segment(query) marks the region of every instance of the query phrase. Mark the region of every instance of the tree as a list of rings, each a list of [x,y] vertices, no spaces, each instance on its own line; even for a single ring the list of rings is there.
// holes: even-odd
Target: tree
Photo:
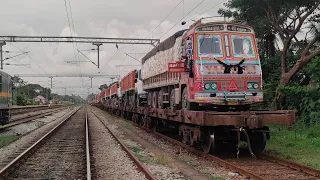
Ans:
[[[27,101],[27,98],[25,94],[23,93],[19,93],[17,96],[17,105],[21,106],[25,106]]]
[[[102,90],[107,88],[110,87],[106,84],[102,84],[104,85],[100,85],[100,87],[98,89],[102,91]]]
[[[91,100],[95,98],[95,94],[92,93],[87,96],[87,101]]]
[[[319,10],[320,0],[303,0],[305,1],[297,0],[230,0],[224,5],[229,9],[219,9],[218,13],[228,17],[232,17],[236,20],[245,20],[255,29],[257,36],[261,38],[268,35],[273,34],[278,36],[283,45],[281,56],[281,76],[279,81],[279,85],[282,86],[288,85],[291,79],[309,62],[316,56],[320,55],[320,47],[316,45],[320,43],[320,27],[319,29],[320,17]],[[288,58],[290,50],[298,47],[299,50],[294,52],[299,55],[299,57],[291,66]],[[304,28],[308,29],[303,38],[299,40],[298,33],[301,33]]]
[[[20,87],[25,85],[27,83],[25,81],[17,76],[13,76],[12,79],[14,87]]]

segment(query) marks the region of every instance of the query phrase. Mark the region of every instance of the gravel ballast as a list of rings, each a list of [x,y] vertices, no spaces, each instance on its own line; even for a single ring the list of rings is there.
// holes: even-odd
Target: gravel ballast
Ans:
[[[20,137],[20,138],[6,146],[1,148],[0,151],[0,163],[1,163],[6,160],[7,157],[11,156],[20,149],[26,147],[30,145],[29,142],[38,140],[43,135],[48,132],[55,126],[59,123],[74,110],[78,108],[79,107],[69,107],[64,110],[64,111],[57,113],[55,113],[51,116],[41,119],[47,123],[40,127],[36,129],[30,131],[26,131],[26,129],[21,128],[17,128],[25,132],[25,135]],[[26,127],[28,130],[28,125]],[[26,132],[30,132],[28,133],[26,135]],[[52,120],[50,122],[49,118],[50,119]]]
[[[186,177],[183,172],[179,170],[176,166],[177,162],[172,162],[174,161],[167,153],[163,153],[161,149],[157,148],[153,148],[149,146],[141,145],[141,141],[135,139],[135,135],[128,133],[127,129],[122,128],[121,126],[116,125],[115,121],[119,122],[119,124],[124,123],[122,124],[132,131],[135,127],[128,122],[122,121],[118,118],[114,118],[110,115],[106,115],[101,111],[97,109],[92,108],[96,115],[100,117],[104,124],[106,124],[111,131],[125,144],[127,148],[131,150],[136,156],[149,170],[157,179],[165,180],[169,180],[173,179],[177,180],[194,179],[209,179],[205,178],[196,175],[194,178]],[[190,170],[189,168],[186,169]],[[198,173],[193,173],[196,174]]]
[[[92,171],[93,179],[120,179],[141,180],[146,179],[144,174],[138,171],[137,167],[133,161],[127,156],[126,152],[123,151],[120,146],[117,142],[110,134],[106,128],[101,123],[93,114],[89,113],[89,122],[90,144],[92,155],[91,159],[92,163],[91,165],[93,169]]]
[[[142,129],[136,127],[129,122],[124,120],[123,118],[119,118],[111,115],[106,112],[94,107],[95,108],[91,108],[96,112],[100,114],[110,121],[109,123],[115,123],[120,125],[134,132],[135,136],[143,139],[151,143],[162,150],[165,154],[166,152],[176,159],[192,167],[197,170],[206,175],[211,179],[220,179],[218,178],[227,179],[247,179],[235,172],[233,172],[212,161],[209,161],[206,159],[193,154],[176,145],[158,138]],[[152,167],[150,167],[150,171],[152,171]],[[130,123],[130,125],[127,124]],[[116,125],[111,125],[114,126]]]

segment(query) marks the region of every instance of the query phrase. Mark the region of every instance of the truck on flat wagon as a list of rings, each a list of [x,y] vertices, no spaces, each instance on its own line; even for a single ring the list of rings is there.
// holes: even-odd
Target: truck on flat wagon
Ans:
[[[264,151],[266,140],[270,138],[268,124],[283,124],[291,126],[295,119],[295,111],[258,111],[250,110],[250,105],[263,102],[262,79],[262,73],[254,31],[252,27],[243,24],[230,22],[210,22],[204,23],[202,18],[187,29],[179,31],[162,42],[143,57],[141,69],[130,72],[120,80],[120,88],[121,96],[114,96],[117,106],[108,102],[99,105],[107,109],[115,109],[118,114],[150,128],[156,129],[159,124],[176,129],[183,142],[192,146],[200,143],[205,153],[213,152],[216,147],[223,143],[229,143],[237,145],[239,141],[250,141],[250,148],[255,152]]]

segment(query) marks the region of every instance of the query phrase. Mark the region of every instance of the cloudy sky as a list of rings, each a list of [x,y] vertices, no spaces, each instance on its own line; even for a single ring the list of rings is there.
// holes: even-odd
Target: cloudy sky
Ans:
[[[0,13],[0,36],[17,36],[21,35],[30,36],[71,36],[71,31],[74,36],[108,37],[131,38],[159,38],[163,41],[167,37],[173,34],[178,30],[188,28],[192,22],[191,19],[197,20],[201,17],[205,17],[217,15],[218,9],[222,7],[225,0],[129,0],[118,0],[114,1],[98,0],[20,0],[1,0]],[[5,61],[6,63],[17,64],[21,66],[8,65],[4,66],[4,71],[12,75],[17,74],[77,74],[81,73],[86,74],[95,74],[124,75],[134,68],[139,68],[139,66],[116,67],[115,65],[139,65],[139,63],[124,53],[132,53],[130,55],[138,59],[142,59],[144,53],[148,52],[152,47],[151,45],[119,45],[119,50],[116,49],[115,44],[104,44],[100,50],[100,70],[91,63],[84,62],[79,64],[68,63],[65,61],[86,61],[85,57],[77,52],[77,49],[84,50],[95,48],[92,44],[52,43],[7,43],[2,50],[10,52],[3,54],[4,58],[17,55],[29,51],[29,53]],[[90,82],[89,78],[53,78],[54,83],[53,91],[63,95],[65,91],[62,87],[67,87],[67,94],[78,94],[85,98],[88,92],[98,92],[97,88],[100,84],[112,82],[107,78],[93,78],[93,89],[88,89]],[[31,83],[37,83],[45,86],[49,86],[50,79],[46,78],[34,78],[22,78]],[[81,51],[93,61],[97,62],[97,51]],[[183,27],[180,22],[184,20],[188,22]],[[68,12],[70,25],[75,27],[69,28],[67,14]],[[165,20],[165,18],[176,6],[176,8]]]

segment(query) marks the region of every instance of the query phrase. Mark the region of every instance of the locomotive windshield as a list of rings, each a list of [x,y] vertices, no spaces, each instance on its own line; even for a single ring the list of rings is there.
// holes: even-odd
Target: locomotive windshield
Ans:
[[[199,35],[198,38],[198,56],[201,57],[223,57],[222,45],[221,36],[219,35]]]
[[[231,35],[233,53],[234,57],[249,58],[253,58],[256,56],[254,51],[252,37],[249,35]]]

